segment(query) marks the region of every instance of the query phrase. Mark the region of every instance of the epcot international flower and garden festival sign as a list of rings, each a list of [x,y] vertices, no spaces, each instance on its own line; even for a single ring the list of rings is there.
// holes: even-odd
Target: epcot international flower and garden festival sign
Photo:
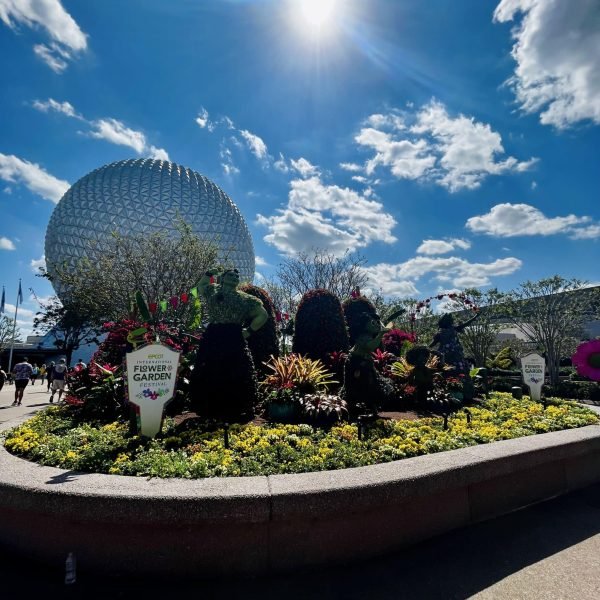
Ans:
[[[541,390],[545,380],[545,359],[538,354],[532,353],[521,358],[522,371],[524,382],[530,389],[530,396],[532,400],[539,401],[541,400]]]
[[[157,343],[152,343],[127,354],[126,361],[128,396],[129,402],[137,406],[140,424],[140,433],[147,437],[154,437],[161,429],[164,407],[174,396],[180,353],[163,344]]]

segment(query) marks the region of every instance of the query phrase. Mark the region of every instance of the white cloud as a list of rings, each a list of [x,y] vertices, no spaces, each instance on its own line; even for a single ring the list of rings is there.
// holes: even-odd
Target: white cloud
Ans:
[[[515,42],[511,53],[517,64],[514,75],[509,82],[523,110],[529,113],[540,112],[540,122],[563,129],[586,119],[600,124],[600,24],[598,0],[570,0],[561,2],[545,0],[502,0],[495,9],[494,20],[502,23],[516,20],[519,13],[520,22],[512,31]]]
[[[373,115],[367,120],[372,126],[362,128],[354,140],[361,146],[373,149],[376,154],[365,163],[364,172],[371,176],[379,166],[388,167],[393,175],[398,178],[431,181],[453,192],[463,189],[474,189],[480,186],[483,180],[490,175],[497,175],[509,172],[521,172],[530,169],[537,160],[519,161],[515,157],[500,158],[504,153],[501,136],[487,124],[478,122],[473,118],[462,115],[451,117],[442,103],[432,100],[411,117],[412,123],[410,127],[396,126],[390,131],[384,115]],[[386,127],[373,127],[381,123]]]
[[[389,167],[393,175],[399,178],[418,179],[424,176],[435,164],[436,159],[432,154],[428,143],[424,140],[411,141],[406,139],[398,140],[393,139],[392,134],[371,128],[365,128],[355,137],[355,141],[360,145],[374,149],[377,154],[366,163],[365,173],[372,175],[378,166],[385,166]]]
[[[116,145],[121,145],[131,148],[138,154],[161,160],[169,160],[169,156],[166,150],[149,144],[144,133],[127,127],[122,121],[110,117],[96,120],[89,120],[77,113],[73,105],[66,101],[62,102],[50,98],[46,101],[35,100],[31,105],[37,110],[47,113],[51,111],[57,112],[84,122],[92,128],[86,135],[90,137],[107,141]]]
[[[82,119],[82,117],[77,114],[73,106],[68,102],[59,102],[51,98],[46,101],[35,100],[31,105],[37,110],[47,113],[52,111],[60,113],[70,117]]]
[[[418,134],[432,135],[438,156],[438,166],[441,170],[441,177],[436,180],[451,191],[456,191],[462,188],[472,189],[477,188],[488,175],[496,175],[512,171],[522,172],[528,170],[538,159],[520,162],[514,157],[498,160],[504,151],[500,134],[492,130],[490,125],[477,122],[472,118],[461,115],[454,118],[449,116],[443,104],[433,100],[418,113],[417,122],[410,130]]]
[[[278,210],[276,215],[268,217],[258,214],[257,223],[268,228],[269,232],[263,239],[283,253],[291,254],[303,250],[307,251],[313,248],[322,248],[337,254],[343,254],[346,250],[364,247],[375,241],[393,243],[396,239],[391,232],[396,223],[393,217],[385,212],[382,204],[366,197],[353,190],[333,185],[325,185],[316,175],[307,179],[297,179],[292,181],[287,208]]]
[[[401,130],[406,128],[404,120],[396,111],[386,114],[372,114],[365,120],[365,124],[369,127],[372,127],[376,129],[384,129],[388,128],[396,130]]]
[[[430,255],[443,254],[450,252],[457,248],[463,249],[465,250],[471,248],[471,243],[467,240],[456,238],[452,239],[442,240],[435,240],[431,239],[423,241],[417,249],[417,253]]]
[[[300,158],[297,160],[291,159],[291,164],[292,168],[298,172],[301,176],[305,178],[311,176],[319,175],[319,169],[304,158]]]
[[[30,262],[30,267],[33,272],[37,274],[38,273],[40,269],[46,269],[46,262],[45,255],[43,255],[38,259],[32,259]]]
[[[579,230],[575,226],[590,222],[590,218],[585,216],[581,217],[572,214],[567,216],[550,218],[545,216],[540,210],[530,205],[504,203],[493,206],[489,213],[469,218],[466,223],[466,227],[476,233],[482,233],[497,237],[511,237],[533,235],[552,235],[560,233],[572,233],[574,237],[586,237],[584,233],[580,236],[576,235]]]
[[[117,145],[121,145],[129,147],[133,149],[140,155],[146,147],[146,140],[144,134],[138,131],[126,127],[122,122],[112,118],[107,118],[91,122],[96,129],[88,134],[93,138],[103,139]]]
[[[19,305],[18,314],[19,317],[24,318],[22,317],[28,318],[32,320],[36,316],[36,312],[25,308],[21,305]],[[5,309],[7,314],[11,314],[14,316],[15,309],[15,305],[9,303],[5,303]]]
[[[17,25],[23,25],[34,29],[43,28],[53,41],[49,45],[43,44],[36,44],[33,51],[41,58],[57,73],[64,71],[73,53],[83,52],[87,47],[87,40],[86,36],[72,17],[64,8],[59,0],[0,0],[0,19],[13,30],[17,30]]]
[[[281,172],[285,173],[289,172],[290,168],[289,168],[286,160],[283,154],[280,151],[279,155],[279,159],[274,162],[273,164],[274,168]]]
[[[255,257],[255,262],[256,266],[268,266],[268,264],[266,260],[262,257],[258,256]]]
[[[209,118],[209,113],[205,108],[201,107],[198,115],[195,120],[200,128],[206,128],[210,132],[214,131],[215,125]]]
[[[261,160],[267,157],[267,146],[260,137],[252,133],[247,130],[240,130],[240,134],[245,140],[250,150],[257,158]]]
[[[489,263],[473,263],[457,257],[440,257],[418,256],[403,263],[394,264],[382,263],[365,268],[372,284],[381,288],[386,295],[415,295],[416,289],[416,282],[427,275],[431,275],[440,282],[449,282],[457,288],[476,287],[491,284],[490,277],[512,274],[522,266],[522,261],[513,257],[498,259]],[[402,289],[406,289],[406,293],[398,293]],[[411,285],[415,290],[411,292]]]
[[[229,176],[234,175],[239,173],[240,171],[234,164],[231,150],[226,146],[224,140],[221,143],[220,157],[223,161],[221,165],[225,174]]]
[[[227,117],[229,116],[225,116],[220,119],[219,123],[220,123],[224,125],[229,129],[235,129],[235,127],[234,123],[231,118]]]
[[[13,241],[8,238],[4,237],[0,237],[0,250],[16,250],[16,248],[13,242]]]
[[[35,109],[46,113],[52,111],[57,112],[84,122],[93,129],[85,134],[93,138],[105,140],[116,145],[122,145],[133,149],[137,154],[144,155],[161,160],[169,160],[168,152],[164,149],[149,144],[143,132],[129,128],[121,121],[110,117],[96,120],[89,120],[77,113],[73,105],[66,101],[62,103],[51,98],[46,101],[35,100],[32,105]]]
[[[70,186],[68,182],[57,178],[51,175],[38,165],[19,158],[13,155],[5,155],[0,152],[0,179],[12,183],[22,183],[32,192],[39,195],[43,198],[51,201],[57,203]]]
[[[162,148],[158,148],[152,145],[148,149],[148,153],[150,157],[159,160],[169,161],[170,159],[168,154],[166,150]]]
[[[56,45],[47,46],[43,44],[36,44],[33,48],[35,54],[45,62],[55,73],[59,74],[66,70],[68,63],[61,55],[61,53],[56,52]]]
[[[596,224],[594,225],[590,225],[586,227],[578,228],[573,230],[570,236],[573,239],[593,239],[600,238],[600,225]]]
[[[355,163],[345,163],[345,162],[339,164],[340,168],[352,172],[359,172],[363,171],[363,166],[360,165]]]

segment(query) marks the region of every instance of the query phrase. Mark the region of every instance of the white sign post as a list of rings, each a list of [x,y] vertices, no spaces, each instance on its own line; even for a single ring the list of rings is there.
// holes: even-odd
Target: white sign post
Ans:
[[[529,354],[521,358],[522,371],[524,382],[530,389],[530,396],[532,400],[539,401],[541,400],[541,391],[545,378],[545,360],[542,356],[535,354]]]
[[[141,434],[147,437],[153,437],[160,431],[162,423],[164,406],[173,398],[174,393],[180,354],[167,346],[158,343],[154,343],[138,349],[126,355],[128,394],[129,402],[137,406],[139,410],[140,426]]]

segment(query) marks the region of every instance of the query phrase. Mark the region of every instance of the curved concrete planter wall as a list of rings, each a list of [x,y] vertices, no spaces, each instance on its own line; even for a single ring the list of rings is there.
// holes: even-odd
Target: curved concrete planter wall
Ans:
[[[80,566],[113,572],[174,573],[213,577],[229,574],[257,574],[322,564],[361,559],[388,552],[447,531],[499,515],[600,481],[600,425],[517,439],[367,467],[309,474],[202,480],[166,480],[77,473],[31,464],[0,449],[0,544],[23,555],[59,564],[70,550],[76,553]]]

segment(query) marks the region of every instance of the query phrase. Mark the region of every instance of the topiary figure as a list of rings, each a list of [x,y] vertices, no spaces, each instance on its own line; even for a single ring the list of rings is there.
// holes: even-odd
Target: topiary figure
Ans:
[[[247,343],[253,358],[254,365],[260,381],[266,375],[268,371],[264,363],[268,361],[271,356],[279,357],[279,347],[276,328],[276,313],[274,305],[271,298],[265,289],[249,284],[244,284],[239,287],[240,291],[247,293],[261,300],[262,304],[268,315],[268,320],[262,327],[247,338]]]
[[[294,353],[305,355],[313,359],[319,359],[325,364],[329,364],[329,354],[336,352],[347,352],[349,348],[349,340],[341,304],[338,298],[329,291],[321,289],[307,291],[302,298],[297,310],[295,324],[292,349]]]
[[[363,321],[363,315],[367,314],[373,316],[377,316],[377,312],[373,303],[363,296],[357,296],[345,300],[342,306],[346,323],[348,328],[350,345],[353,346],[356,342],[357,338],[360,333]]]

